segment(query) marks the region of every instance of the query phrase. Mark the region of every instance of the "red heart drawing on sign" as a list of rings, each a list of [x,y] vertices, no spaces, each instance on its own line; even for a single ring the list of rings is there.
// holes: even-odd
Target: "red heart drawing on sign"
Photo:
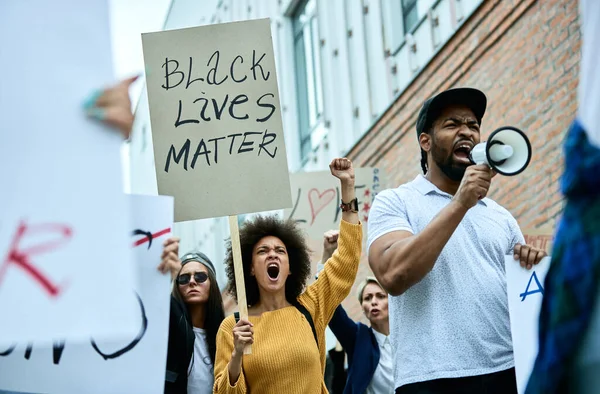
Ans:
[[[328,189],[320,193],[315,187],[308,192],[308,198],[311,209],[312,220],[310,224],[313,224],[317,215],[335,198],[336,194],[335,189]]]

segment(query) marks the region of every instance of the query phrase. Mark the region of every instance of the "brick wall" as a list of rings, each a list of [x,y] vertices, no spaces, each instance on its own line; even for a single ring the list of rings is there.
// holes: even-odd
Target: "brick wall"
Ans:
[[[523,228],[553,227],[563,205],[557,182],[562,169],[562,139],[577,110],[576,93],[580,52],[580,37],[577,0],[487,0],[480,7],[354,147],[349,154],[356,166],[378,166],[386,172],[390,188],[411,180],[420,172],[420,157],[415,128],[416,116],[423,101],[441,91],[452,87],[469,86],[481,89],[488,96],[488,108],[482,122],[482,141],[497,127],[511,124],[524,130],[532,142],[533,156],[528,170],[515,177],[495,176],[489,195],[512,213]],[[365,322],[355,295],[357,284],[367,275],[371,274],[364,255],[352,294],[343,303],[351,316]]]

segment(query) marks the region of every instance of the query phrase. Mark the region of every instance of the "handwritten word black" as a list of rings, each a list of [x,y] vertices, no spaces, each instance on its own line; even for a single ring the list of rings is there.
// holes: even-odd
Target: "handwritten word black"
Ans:
[[[263,132],[254,132],[236,133],[221,137],[210,138],[206,140],[201,138],[197,145],[190,162],[190,152],[192,142],[187,138],[178,151],[172,143],[167,155],[164,171],[168,173],[172,161],[179,165],[182,160],[182,165],[184,170],[188,171],[188,166],[194,169],[199,158],[202,157],[208,166],[214,164],[218,164],[219,156],[219,152],[226,155],[227,149],[227,145],[229,145],[228,151],[229,155],[242,154],[255,151],[258,157],[264,151],[266,157],[275,158],[278,148],[275,143],[277,135],[266,130]],[[228,140],[223,143],[219,144],[219,140]],[[258,143],[255,150],[255,143]]]
[[[228,114],[231,119],[242,120],[249,119],[248,106],[244,104],[251,101],[247,94],[239,94],[231,98],[228,93],[221,99],[199,97],[194,100],[192,104],[187,104],[185,112],[183,108],[185,106],[180,98],[178,102],[178,111],[174,126],[179,127],[186,124],[199,124],[201,120],[205,122],[222,119],[224,113]],[[268,121],[276,111],[275,100],[275,95],[272,93],[265,93],[259,97],[254,101],[257,106],[266,110],[265,112],[254,120],[260,123]],[[182,115],[184,111],[187,115]],[[227,112],[224,111],[227,106]],[[201,94],[206,94],[202,91]]]
[[[162,66],[165,72],[164,84],[160,86],[166,90],[179,87],[185,80],[185,89],[187,89],[193,84],[197,82],[203,82],[209,85],[219,85],[225,82],[230,77],[233,82],[238,83],[242,83],[248,79],[248,67],[243,67],[244,59],[243,55],[237,55],[232,59],[225,59],[229,65],[228,70],[219,69],[220,53],[217,49],[211,56],[206,64],[208,71],[204,75],[204,70],[194,73],[194,58],[190,55],[188,62],[187,74],[183,71],[179,69],[180,63],[178,59],[166,58]],[[252,61],[245,64],[250,64],[249,71],[252,71],[252,77],[254,81],[258,81],[257,70],[264,81],[268,81],[271,73],[267,69],[266,73],[261,63],[267,54],[263,53],[259,58],[257,55],[256,50],[252,50]],[[195,74],[201,76],[192,77]]]

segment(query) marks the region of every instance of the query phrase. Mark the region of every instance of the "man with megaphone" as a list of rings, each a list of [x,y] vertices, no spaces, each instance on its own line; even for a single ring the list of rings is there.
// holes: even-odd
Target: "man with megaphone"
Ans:
[[[486,196],[496,172],[512,175],[521,172],[529,161],[532,149],[523,133],[512,127],[497,131],[487,143],[480,145],[480,125],[488,102],[483,92],[471,88],[459,88],[445,91],[425,101],[419,113],[416,128],[422,155],[421,163],[424,174],[395,189],[388,189],[378,194],[370,211],[368,231],[368,255],[370,265],[377,279],[389,294],[390,332],[395,353],[395,393],[475,393],[502,394],[517,393],[505,279],[505,255],[513,254],[523,267],[530,268],[547,255],[544,251],[524,244],[524,238],[516,221],[508,211]]]

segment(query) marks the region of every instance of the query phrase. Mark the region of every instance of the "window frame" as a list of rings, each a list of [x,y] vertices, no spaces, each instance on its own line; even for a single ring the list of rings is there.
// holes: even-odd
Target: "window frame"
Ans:
[[[319,33],[317,6],[317,0],[302,0],[298,5],[290,17],[292,23],[293,45],[295,72],[295,79],[298,102],[297,108],[298,114],[298,131],[300,147],[300,157],[303,165],[307,162],[312,151],[312,134],[323,124],[324,99],[322,81],[322,69],[321,64],[318,31]],[[310,4],[313,9],[306,10]],[[302,53],[299,47],[302,43]]]

